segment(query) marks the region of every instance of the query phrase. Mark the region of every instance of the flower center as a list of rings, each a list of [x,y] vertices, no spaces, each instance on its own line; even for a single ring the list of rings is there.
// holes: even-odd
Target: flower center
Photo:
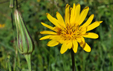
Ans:
[[[64,30],[60,30],[57,32],[59,36],[60,34],[62,38],[63,36],[64,40],[72,40],[80,37],[81,35],[81,29],[80,31],[79,26],[74,26],[76,25],[73,26],[69,25],[68,24]]]

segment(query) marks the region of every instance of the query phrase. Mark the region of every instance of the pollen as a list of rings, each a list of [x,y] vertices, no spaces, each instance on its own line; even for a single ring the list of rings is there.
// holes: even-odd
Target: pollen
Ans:
[[[78,38],[80,33],[79,32],[79,28],[76,26],[67,25],[65,29],[57,31],[59,32],[57,33],[61,36],[63,36],[61,37],[65,39],[63,40],[72,40],[77,38],[77,36]]]

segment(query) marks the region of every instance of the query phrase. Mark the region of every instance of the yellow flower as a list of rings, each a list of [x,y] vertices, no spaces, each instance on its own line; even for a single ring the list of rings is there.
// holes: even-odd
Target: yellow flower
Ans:
[[[37,2],[40,2],[40,0],[37,0]]]
[[[55,25],[55,27],[50,26],[42,22],[40,23],[44,26],[54,31],[43,31],[39,33],[44,34],[48,34],[48,35],[41,38],[40,39],[40,40],[51,39],[48,43],[47,45],[51,47],[55,46],[59,44],[62,44],[60,51],[61,55],[62,54],[68,50],[66,49],[70,49],[72,48],[75,54],[77,52],[78,46],[78,42],[82,48],[87,52],[90,52],[91,50],[90,46],[86,43],[84,37],[87,38],[97,39],[98,38],[98,34],[91,32],[87,32],[89,31],[93,29],[94,29],[100,25],[101,22],[102,24],[102,21],[95,21],[94,23],[90,24],[92,21],[94,17],[94,14],[91,15],[86,22],[82,25],[81,25],[85,19],[89,10],[89,7],[85,7],[80,14],[80,4],[74,5],[76,4],[73,4],[73,8],[70,8],[69,10],[69,6],[67,3],[65,10],[65,20],[63,20],[63,19],[59,12],[56,13],[56,15],[57,19],[53,17],[48,13],[47,12],[47,17],[49,21]]]
[[[5,26],[5,24],[0,24],[0,28],[4,28]]]

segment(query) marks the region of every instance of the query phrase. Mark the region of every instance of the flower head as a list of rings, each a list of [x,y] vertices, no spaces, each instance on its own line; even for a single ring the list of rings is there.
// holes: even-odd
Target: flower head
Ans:
[[[77,52],[78,46],[78,42],[82,48],[87,52],[90,52],[91,50],[90,46],[86,43],[84,37],[89,38],[95,39],[98,38],[98,34],[91,32],[87,32],[89,31],[93,29],[94,29],[100,25],[101,22],[102,24],[102,21],[96,21],[91,24],[90,24],[92,21],[94,17],[94,14],[91,15],[86,22],[82,25],[81,25],[85,19],[89,10],[89,7],[85,7],[80,14],[80,4],[74,5],[76,4],[73,4],[73,8],[68,8],[70,7],[67,3],[65,10],[65,20],[63,20],[63,19],[59,12],[56,13],[56,15],[57,19],[53,17],[48,13],[47,12],[47,17],[49,21],[55,25],[54,27],[48,25],[42,22],[40,23],[44,26],[52,30],[53,31],[43,31],[39,33],[44,34],[49,34],[39,39],[41,40],[50,39],[51,39],[48,43],[47,45],[51,47],[55,46],[59,44],[62,44],[60,51],[61,55],[62,54],[68,50],[66,49],[70,49],[72,48],[75,54]]]
[[[0,28],[4,28],[5,26],[5,24],[0,24]]]

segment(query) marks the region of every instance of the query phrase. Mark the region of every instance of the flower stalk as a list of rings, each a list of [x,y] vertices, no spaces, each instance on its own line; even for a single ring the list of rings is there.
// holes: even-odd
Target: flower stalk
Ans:
[[[28,64],[29,71],[31,71],[31,53],[32,53],[34,49],[34,45],[30,36],[25,25],[19,12],[17,11],[19,10],[15,10],[14,14],[16,26],[17,34],[17,44],[18,48],[17,48],[20,53],[23,54],[24,54],[25,57]]]
[[[31,54],[25,54],[25,56],[28,66],[29,71],[31,71]]]
[[[75,65],[74,54],[73,50],[71,48],[71,52],[72,62],[72,71],[75,71]]]

